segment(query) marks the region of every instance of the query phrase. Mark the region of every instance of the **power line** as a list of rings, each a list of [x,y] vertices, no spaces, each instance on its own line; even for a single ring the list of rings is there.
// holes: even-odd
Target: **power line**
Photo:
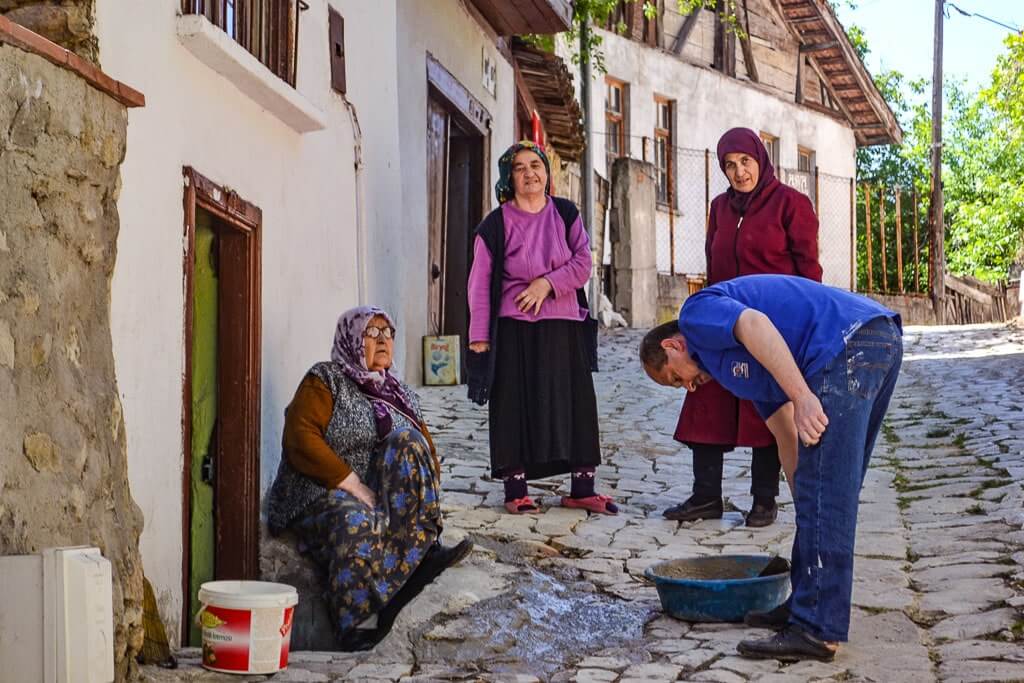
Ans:
[[[1004,28],[1006,28],[1016,33],[1020,33],[1022,32],[1021,28],[1013,26],[987,16],[978,13],[970,12],[964,10],[953,3],[947,1],[946,5],[956,10],[957,12],[966,17],[977,17]]]

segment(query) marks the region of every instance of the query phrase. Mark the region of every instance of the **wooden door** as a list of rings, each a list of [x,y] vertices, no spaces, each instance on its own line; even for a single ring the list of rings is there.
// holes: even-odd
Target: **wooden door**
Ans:
[[[194,620],[200,606],[195,598],[202,583],[215,579],[215,511],[212,464],[217,452],[216,432],[218,408],[218,326],[219,281],[217,273],[217,259],[218,244],[215,220],[211,214],[200,209],[196,213],[192,282],[192,322],[190,339],[191,361],[189,369],[191,389],[190,444],[191,465],[188,469],[190,500],[189,547],[189,591],[190,601],[188,625],[190,645],[201,644],[201,630]]]
[[[466,358],[465,347],[468,342],[468,299],[467,286],[474,230],[482,218],[483,171],[482,167],[484,138],[473,131],[454,125],[450,129],[448,186],[448,208],[446,218],[443,334],[460,336],[464,348],[462,358]]]
[[[191,618],[197,608],[196,592],[203,581],[211,579],[258,579],[259,535],[261,312],[261,212],[257,207],[185,167],[185,339],[186,371],[184,380],[183,585],[183,641],[190,641]]]
[[[446,259],[445,239],[446,235],[450,121],[449,112],[431,96],[428,100],[427,143],[428,226],[428,334],[441,335],[444,328],[444,294]]]

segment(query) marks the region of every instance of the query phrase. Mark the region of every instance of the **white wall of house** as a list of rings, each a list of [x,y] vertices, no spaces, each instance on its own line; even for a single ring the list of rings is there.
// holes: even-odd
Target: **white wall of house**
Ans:
[[[820,253],[826,283],[850,287],[849,188],[840,180],[854,177],[856,144],[853,130],[841,121],[799,105],[749,82],[731,78],[713,69],[690,64],[665,51],[653,49],[613,33],[600,30],[606,74],[595,73],[590,101],[594,115],[595,169],[607,177],[605,154],[605,75],[628,83],[627,150],[633,158],[644,158],[644,137],[648,138],[647,159],[653,161],[653,139],[656,117],[655,96],[675,101],[675,146],[696,152],[677,152],[676,187],[679,210],[673,217],[675,228],[676,273],[702,273],[704,269],[704,218],[705,182],[703,150],[710,149],[710,198],[729,187],[719,168],[715,152],[718,139],[727,130],[738,125],[779,137],[779,166],[785,169],[797,169],[798,145],[813,150],[820,173],[838,177],[828,181],[829,205],[823,204],[820,235]],[[669,270],[668,211],[659,210],[659,270]]]
[[[129,113],[127,153],[122,169],[119,252],[112,285],[113,346],[126,426],[131,489],[146,518],[140,544],[144,565],[172,634],[178,633],[182,601],[182,380],[184,371],[182,166],[189,165],[215,182],[226,184],[262,210],[262,415],[263,484],[267,486],[276,468],[284,410],[306,368],[329,353],[337,312],[357,303],[357,278],[352,126],[342,99],[330,89],[326,1],[314,0],[301,16],[297,92],[325,117],[326,129],[300,134],[185,48],[177,36],[179,0],[139,3],[97,0],[97,29],[104,71],[144,92],[148,104]]]
[[[468,10],[465,1],[401,0],[401,11],[398,15],[398,70],[399,114],[397,134],[403,166],[401,186],[392,189],[401,199],[403,215],[396,239],[411,256],[403,272],[387,271],[379,275],[403,291],[404,297],[396,313],[407,327],[421,335],[427,327],[428,244],[427,217],[428,212],[426,137],[428,87],[426,75],[426,56],[428,52],[446,68],[483,106],[491,116],[490,150],[486,176],[490,181],[486,196],[492,207],[495,203],[492,186],[497,176],[496,164],[499,157],[514,140],[515,89],[513,68],[495,47],[495,37],[487,32]],[[421,375],[421,346],[418,337],[409,341],[406,363],[408,374],[418,382]],[[497,65],[496,97],[484,88],[482,64],[484,50]]]
[[[416,385],[420,380],[421,337],[427,328],[426,53],[430,52],[485,106],[492,118],[489,179],[499,154],[512,142],[515,105],[513,67],[495,50],[495,40],[459,0],[307,0],[311,7],[301,14],[296,89],[302,107],[326,124],[322,130],[299,133],[258,96],[246,93],[209,61],[198,58],[178,38],[180,0],[143,3],[97,0],[97,32],[104,71],[145,93],[147,105],[129,114],[128,141],[118,205],[121,227],[112,291],[113,344],[127,433],[130,486],[146,518],[140,545],[145,569],[171,633],[178,633],[182,604],[182,386],[185,369],[184,333],[182,167],[190,166],[213,181],[228,186],[262,210],[262,491],[267,489],[278,467],[283,411],[308,366],[327,357],[338,312],[360,303],[375,303],[392,312],[400,328],[396,352],[399,372]],[[330,88],[328,3],[345,17],[348,102]],[[482,86],[482,56],[485,49],[498,66],[496,98]],[[246,75],[276,83],[270,71]]]

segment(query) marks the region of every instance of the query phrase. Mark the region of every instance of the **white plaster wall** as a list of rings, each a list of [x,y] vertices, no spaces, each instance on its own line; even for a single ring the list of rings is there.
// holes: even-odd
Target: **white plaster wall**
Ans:
[[[715,151],[718,139],[728,128],[743,126],[779,137],[779,167],[796,169],[798,145],[814,150],[820,173],[847,178],[854,177],[856,144],[852,128],[833,118],[803,107],[755,85],[726,76],[714,70],[687,63],[662,50],[653,49],[600,29],[606,74],[595,72],[591,95],[595,147],[594,160],[596,170],[607,177],[604,122],[605,74],[628,83],[629,154],[643,159],[643,137],[653,138],[656,118],[654,95],[676,101],[676,146],[698,153],[677,152],[677,196],[681,213],[676,215],[676,272],[703,272],[704,198],[704,161],[699,151],[710,149],[710,198],[727,189],[728,183],[718,167]],[[850,287],[849,257],[851,245],[849,226],[849,198],[837,195],[827,215],[822,217],[820,234],[821,254],[825,282],[839,286]],[[659,270],[669,271],[668,214],[659,210]],[[653,161],[653,148],[648,140],[648,159]],[[567,47],[560,42],[559,53],[567,55]]]
[[[301,15],[297,91],[326,113],[329,123],[325,130],[299,135],[187,51],[176,38],[177,0],[136,2],[97,0],[97,28],[103,68],[108,74],[144,92],[148,104],[129,113],[127,153],[122,169],[123,185],[118,203],[121,225],[112,291],[113,345],[127,433],[129,476],[133,496],[146,515],[141,547],[145,571],[154,587],[172,638],[180,632],[182,532],[182,379],[184,370],[182,166],[189,165],[215,182],[226,184],[261,208],[263,217],[262,314],[262,480],[266,488],[276,470],[284,408],[307,367],[328,355],[337,312],[357,303],[352,127],[341,98],[330,89],[326,0],[309,0],[310,9]],[[370,28],[349,26],[347,31],[365,46]],[[350,76],[374,64],[349,62]],[[385,83],[392,72],[383,67],[379,73]]]
[[[398,15],[398,72],[399,112],[397,136],[401,151],[402,174],[401,185],[394,188],[403,202],[401,223],[395,234],[408,256],[401,271],[380,272],[379,277],[404,294],[396,312],[409,332],[406,362],[407,374],[419,383],[421,375],[421,337],[427,328],[428,243],[427,223],[426,132],[427,106],[426,53],[430,53],[471,92],[491,116],[490,151],[487,172],[489,206],[494,207],[493,184],[497,177],[496,161],[514,139],[515,92],[513,68],[496,48],[494,37],[487,34],[466,8],[463,0],[399,0],[401,9]],[[486,51],[497,64],[497,96],[492,96],[482,85],[482,50]],[[384,253],[385,245],[381,244],[379,253]]]

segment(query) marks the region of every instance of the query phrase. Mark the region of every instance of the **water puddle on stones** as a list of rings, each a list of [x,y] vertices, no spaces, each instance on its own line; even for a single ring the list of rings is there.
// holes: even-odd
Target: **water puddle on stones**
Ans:
[[[419,664],[434,663],[462,667],[477,663],[494,673],[513,672],[530,673],[544,680],[592,652],[622,645],[641,638],[644,624],[651,615],[650,607],[601,594],[580,591],[534,569],[528,569],[514,586],[500,596],[479,602],[447,622],[434,625],[416,638],[414,646]]]

